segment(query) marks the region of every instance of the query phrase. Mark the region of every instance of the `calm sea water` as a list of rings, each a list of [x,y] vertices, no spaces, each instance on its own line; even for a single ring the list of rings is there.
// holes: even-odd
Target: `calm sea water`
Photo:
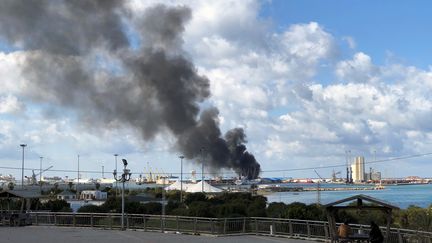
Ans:
[[[385,189],[381,190],[343,191],[321,191],[321,204],[326,204],[348,197],[359,194],[362,194],[374,197],[388,202],[401,208],[406,208],[411,205],[414,205],[422,207],[427,207],[432,204],[432,184],[425,184],[421,185],[399,185],[385,186]],[[316,190],[311,192],[300,192],[296,193],[290,192],[278,192],[267,195],[268,202],[285,202],[283,203],[301,202],[307,204],[316,203],[317,199],[317,194]],[[292,184],[284,186],[301,187],[317,187],[313,184]],[[328,184],[322,184],[321,187],[346,187],[346,185]],[[355,187],[361,187],[356,185]]]

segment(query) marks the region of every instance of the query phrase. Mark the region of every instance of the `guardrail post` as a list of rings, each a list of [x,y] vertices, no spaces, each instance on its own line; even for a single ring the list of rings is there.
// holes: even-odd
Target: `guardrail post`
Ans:
[[[74,212],[73,217],[73,227],[76,227],[76,215]]]
[[[258,222],[256,218],[254,219],[255,221],[255,234],[258,235]]]
[[[129,214],[126,214],[126,229],[129,229]]]
[[[225,235],[226,234],[226,230],[227,218],[224,219],[223,228],[223,234]]]
[[[111,212],[108,216],[109,226],[112,231],[112,225],[113,227],[112,223],[113,225],[112,218]]]
[[[274,219],[272,219],[272,223],[271,224],[272,228],[271,232],[272,236],[274,234],[276,234],[276,230],[275,226]]]
[[[197,219],[195,216],[194,221],[194,234],[197,234]]]
[[[243,221],[243,233],[246,233],[246,219],[244,216]]]
[[[211,227],[211,233],[213,236],[214,232],[214,221],[211,217],[210,221]]]
[[[401,243],[403,243],[403,239],[399,229],[397,229],[398,238],[398,242]]]
[[[179,216],[176,216],[176,231],[179,232]]]
[[[325,239],[329,239],[329,235],[327,223],[324,223],[324,227]]]
[[[57,215],[58,214],[54,213],[54,225],[57,226]]]
[[[307,236],[309,239],[311,235],[311,231],[309,221],[306,222],[307,230]]]
[[[35,222],[37,226],[38,224],[38,214],[36,212],[35,217],[35,221],[37,222]]]
[[[90,225],[93,229],[94,223],[94,219],[93,212],[90,217]]]
[[[160,216],[160,228],[161,232],[164,232],[163,223],[162,213]]]
[[[147,216],[143,215],[143,225],[144,231],[147,231],[146,221],[146,217]]]
[[[290,220],[288,221],[289,227],[289,232],[292,237],[293,234],[293,228],[292,221]]]

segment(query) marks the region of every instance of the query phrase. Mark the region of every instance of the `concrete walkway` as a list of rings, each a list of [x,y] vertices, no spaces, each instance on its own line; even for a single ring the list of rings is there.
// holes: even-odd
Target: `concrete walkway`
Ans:
[[[243,236],[225,236],[221,237],[209,236],[203,236],[187,235],[168,233],[164,234],[155,232],[129,231],[104,230],[100,229],[82,228],[31,226],[25,227],[0,227],[0,243],[8,243],[12,242],[17,243],[85,243],[118,243],[122,242],[127,243],[139,243],[143,242],[150,243],[190,243],[194,242],[203,243],[212,243],[216,242],[221,243],[227,242],[250,243],[256,242],[269,243],[312,243],[313,241],[296,240],[292,239],[272,237],[247,235]]]

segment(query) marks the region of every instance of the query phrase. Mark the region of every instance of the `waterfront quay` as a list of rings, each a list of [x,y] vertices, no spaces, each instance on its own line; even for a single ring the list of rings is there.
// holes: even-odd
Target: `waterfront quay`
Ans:
[[[290,243],[310,243],[315,241],[302,240],[263,236],[250,235],[228,236],[219,237],[207,235],[198,235],[154,232],[146,232],[135,230],[128,230],[124,231],[114,230],[108,230],[85,228],[34,226],[29,226],[25,227],[0,227],[0,243],[26,243],[30,242],[35,243],[55,243],[64,242],[85,243],[89,242],[96,243],[116,243],[120,242],[137,243],[145,242],[148,243],[173,243],[171,242],[182,243],[196,242],[199,243],[212,243],[216,242],[221,243],[229,242],[248,243],[258,242],[269,243],[279,242]]]

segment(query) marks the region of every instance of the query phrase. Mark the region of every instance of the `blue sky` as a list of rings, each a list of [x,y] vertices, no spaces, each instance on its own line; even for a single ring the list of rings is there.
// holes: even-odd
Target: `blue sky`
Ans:
[[[181,40],[181,50],[194,64],[199,73],[210,80],[211,97],[200,106],[218,106],[222,132],[238,126],[244,128],[248,137],[248,148],[257,158],[264,170],[292,169],[306,167],[319,167],[345,163],[345,150],[351,150],[353,156],[361,155],[371,161],[375,150],[379,159],[432,152],[432,73],[429,69],[432,50],[431,16],[429,12],[432,4],[428,1],[244,1],[228,0],[211,2],[203,1],[166,2],[168,6],[186,5],[192,10],[192,17],[185,25]],[[132,127],[87,127],[80,120],[78,111],[35,97],[29,88],[29,82],[22,74],[22,62],[31,54],[28,50],[11,48],[11,44],[0,40],[0,74],[3,78],[3,88],[0,94],[0,144],[0,162],[2,166],[15,166],[20,163],[20,143],[28,143],[28,168],[39,168],[39,156],[46,158],[46,163],[58,169],[75,169],[76,154],[82,155],[81,169],[99,171],[104,164],[106,172],[112,169],[114,152],[129,159],[133,174],[141,174],[149,162],[152,167],[165,172],[179,173],[178,153],[174,148],[174,138],[167,132],[160,133],[152,140],[143,140]],[[430,156],[396,162],[373,165],[387,177],[415,175],[431,176]],[[137,18],[149,7],[160,1],[127,1],[132,15]],[[269,176],[316,177],[312,170],[263,174]],[[95,48],[94,53],[81,56],[91,64],[95,53],[99,63],[116,64],[111,60],[104,60],[105,53]],[[134,25],[132,21],[124,23],[130,40],[139,40],[133,34]],[[194,159],[185,162],[185,171],[199,170],[199,166]],[[330,176],[332,169],[320,169],[321,174]],[[135,41],[130,48],[138,52],[140,43]],[[19,171],[4,170],[1,174],[19,174]],[[48,87],[46,95],[56,95]],[[82,176],[94,177],[91,173]]]

